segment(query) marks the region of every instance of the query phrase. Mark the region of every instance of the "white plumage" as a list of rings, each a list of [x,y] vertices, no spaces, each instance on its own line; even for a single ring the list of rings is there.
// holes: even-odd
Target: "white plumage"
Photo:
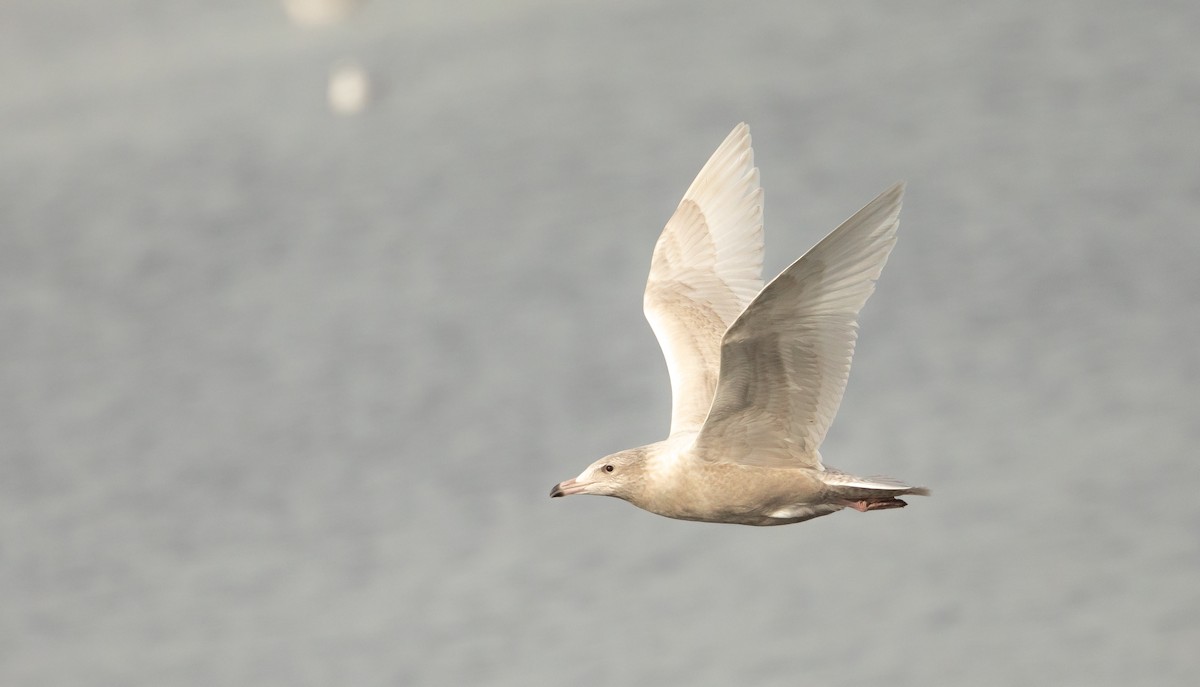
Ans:
[[[761,278],[763,248],[762,195],[747,125],[738,125],[701,169],[656,243],[644,298],[644,310],[664,353],[672,384],[672,422],[667,440],[610,455],[593,464],[578,477],[556,485],[551,496],[585,493],[617,496],[653,512],[677,518],[760,525],[797,522],[851,507],[862,511],[905,506],[897,496],[929,492],[889,478],[861,478],[823,467],[819,448],[841,403],[856,343],[858,314],[869,297],[895,243],[904,185],[894,185],[855,214],[764,287]]]

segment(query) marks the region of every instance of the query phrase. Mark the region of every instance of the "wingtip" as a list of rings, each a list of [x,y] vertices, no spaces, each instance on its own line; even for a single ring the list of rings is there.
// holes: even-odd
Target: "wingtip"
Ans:
[[[718,149],[719,150],[727,145],[733,145],[735,141],[740,144],[744,141],[744,148],[748,150],[752,148],[751,138],[748,125],[745,121],[738,123],[731,131]]]
[[[883,211],[897,217],[903,205],[903,197],[906,187],[906,182],[900,181],[890,186],[859,211],[865,216],[879,211]],[[859,217],[858,213],[847,222]]]

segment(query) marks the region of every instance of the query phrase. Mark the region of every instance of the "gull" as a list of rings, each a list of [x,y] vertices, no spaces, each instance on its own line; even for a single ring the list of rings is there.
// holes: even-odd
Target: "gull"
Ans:
[[[842,401],[857,337],[857,315],[872,292],[895,242],[904,184],[898,182],[861,209],[765,286],[761,278],[763,247],[762,214],[763,196],[746,123],[737,125],[700,171],[656,242],[642,307],[664,353],[672,388],[671,422],[668,439],[605,456],[576,476],[553,486],[550,497],[585,494],[617,497],[650,512],[676,519],[761,526],[797,523],[849,508],[862,512],[905,507],[902,495],[928,495],[929,490],[886,477],[859,477],[824,466],[819,449]]]

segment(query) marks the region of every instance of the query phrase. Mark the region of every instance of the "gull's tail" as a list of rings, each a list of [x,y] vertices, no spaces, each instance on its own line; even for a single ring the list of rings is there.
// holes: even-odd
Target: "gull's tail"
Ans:
[[[907,495],[929,496],[931,491],[924,487],[914,487],[889,477],[877,476],[862,478],[827,469],[822,475],[831,500],[860,511],[888,509],[905,507],[908,503],[896,497]]]

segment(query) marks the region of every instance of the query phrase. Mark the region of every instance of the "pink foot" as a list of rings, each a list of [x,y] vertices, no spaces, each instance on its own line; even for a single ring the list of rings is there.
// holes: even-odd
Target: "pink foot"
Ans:
[[[872,510],[878,510],[898,508],[903,508],[908,504],[897,498],[884,498],[875,500],[840,500],[841,505],[852,508],[857,511],[862,512],[866,512]]]

